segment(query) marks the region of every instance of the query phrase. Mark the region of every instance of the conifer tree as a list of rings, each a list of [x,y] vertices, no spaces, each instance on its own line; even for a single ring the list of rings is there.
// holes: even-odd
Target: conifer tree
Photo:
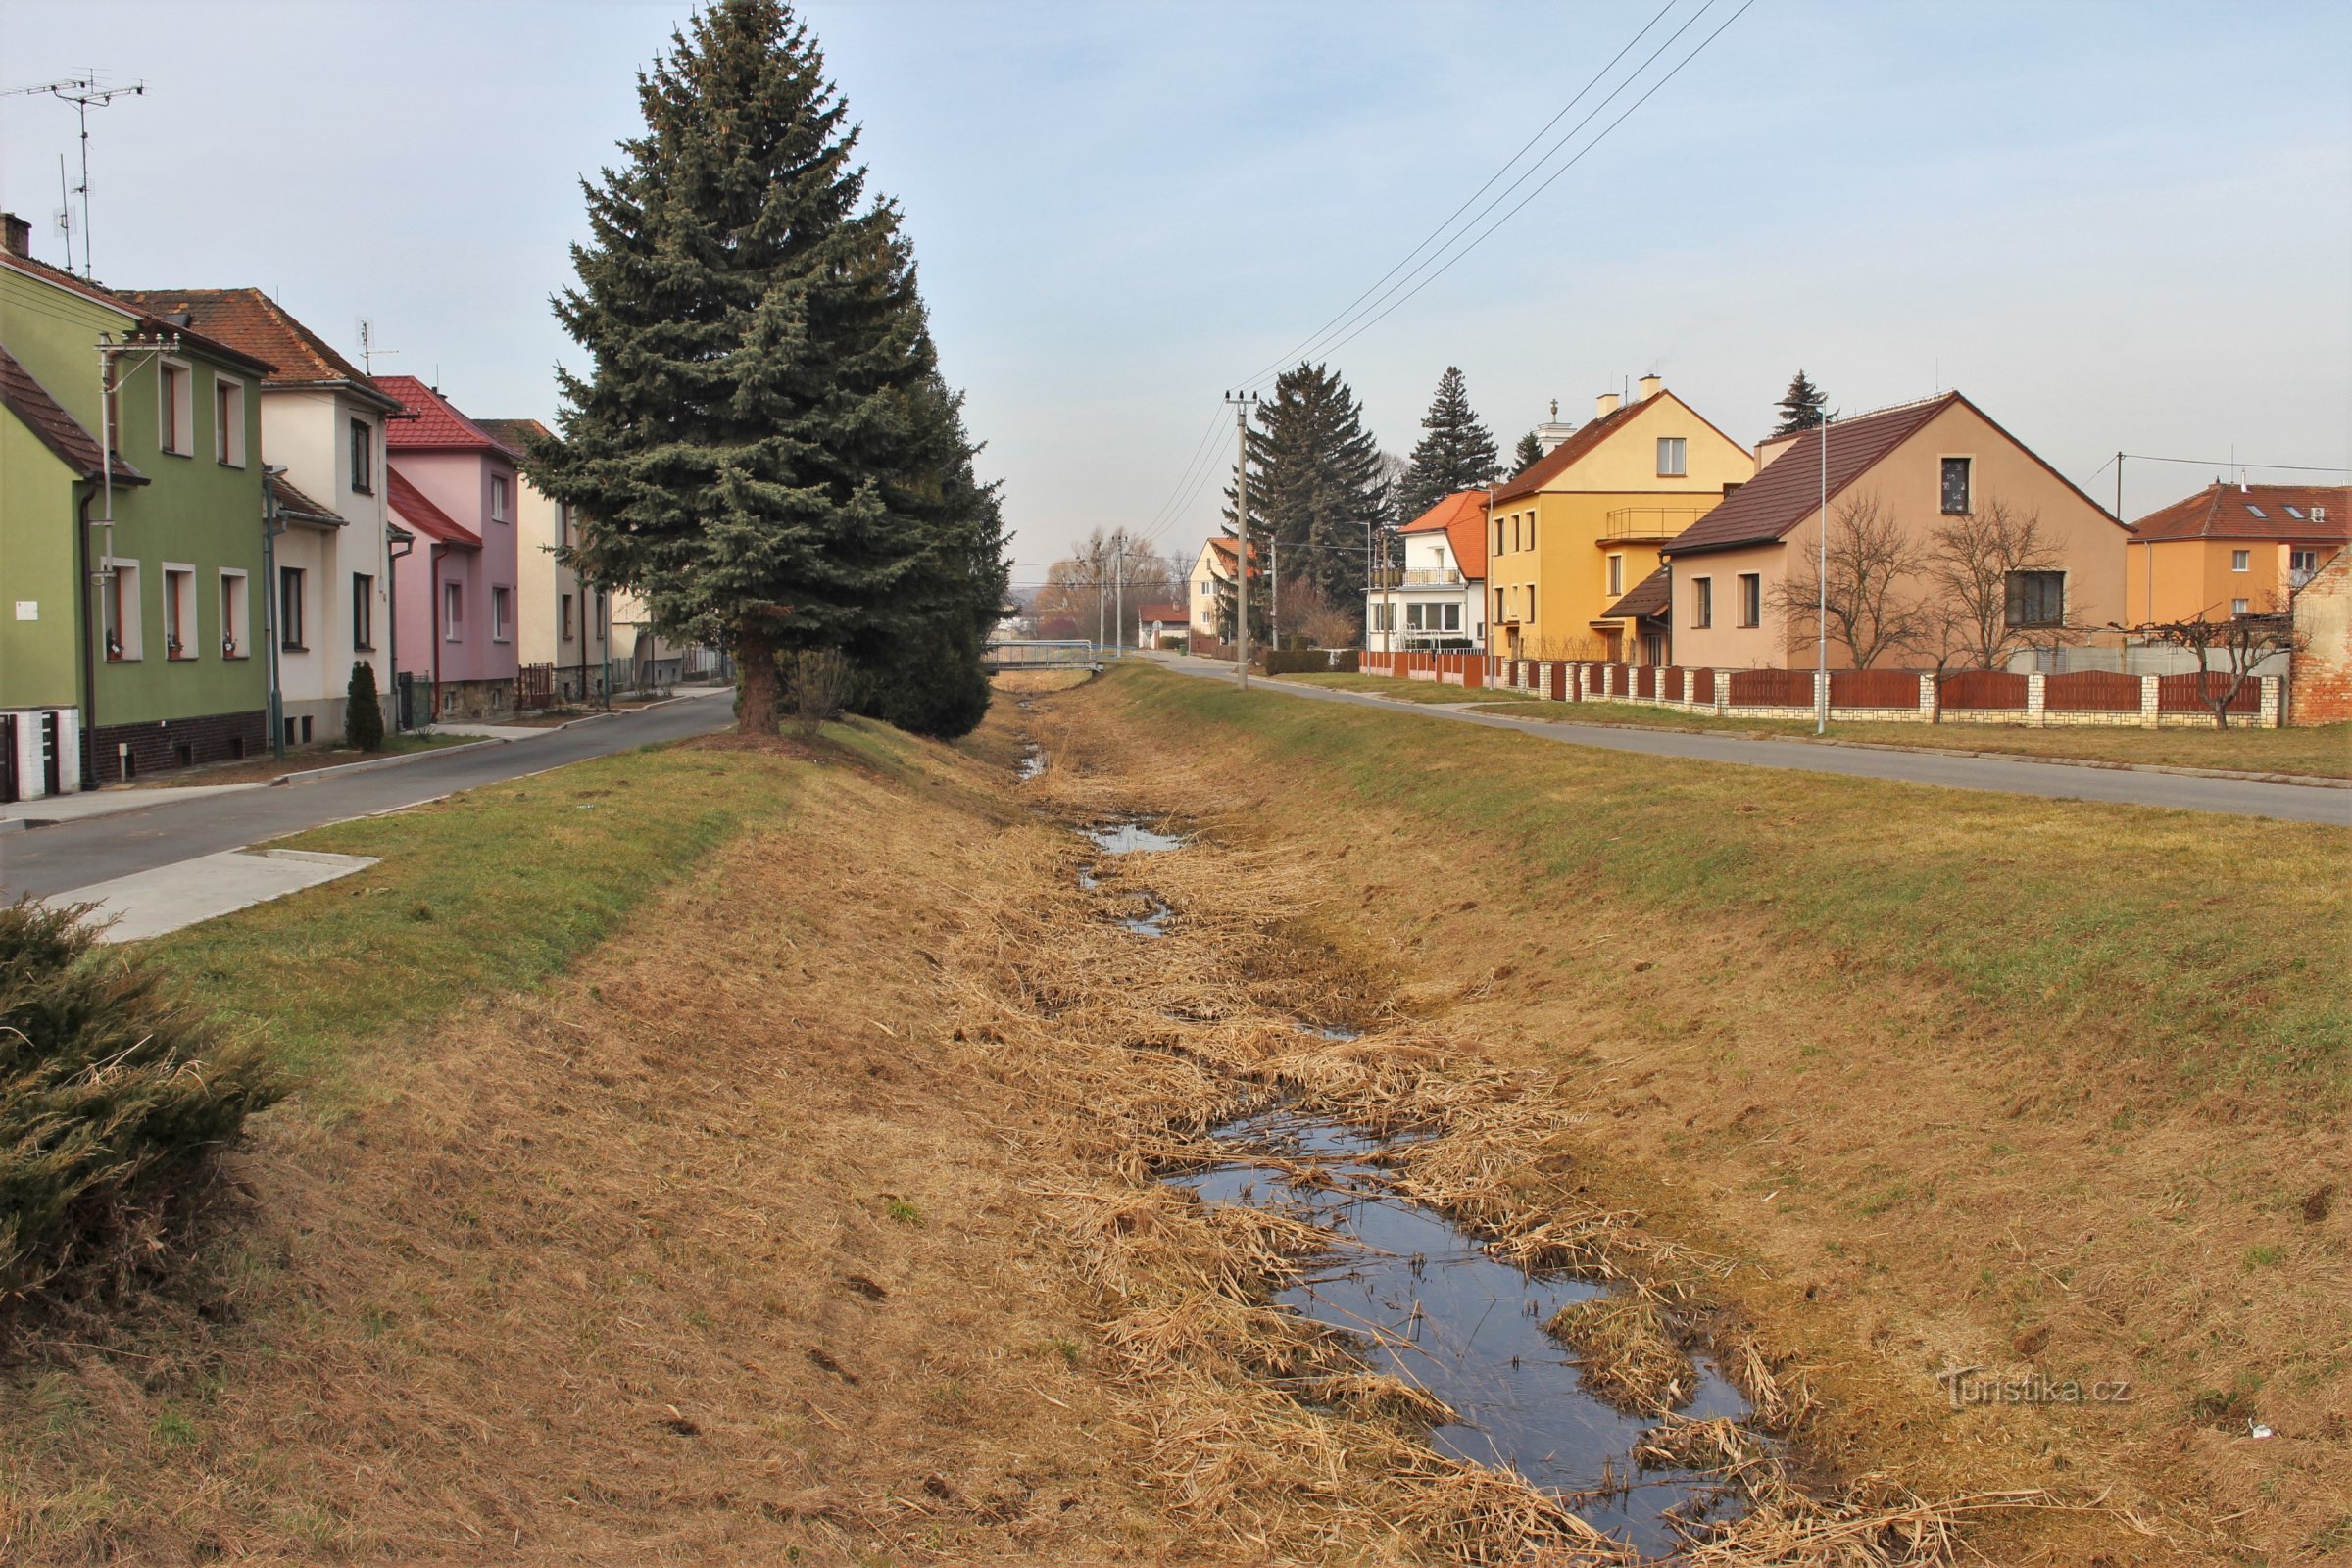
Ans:
[[[1515,466],[1513,473],[1522,473],[1544,455],[1538,433],[1531,429],[1520,438],[1515,448],[1513,458]]]
[[[1810,381],[1800,367],[1777,407],[1782,416],[1781,424],[1772,432],[1775,437],[1800,432],[1819,426],[1826,421],[1826,395]]]
[[[602,583],[638,590],[664,635],[729,647],[741,669],[740,731],[776,733],[779,652],[841,648],[906,698],[906,711],[956,711],[969,701],[929,702],[910,690],[932,679],[960,690],[978,676],[978,644],[962,629],[995,612],[1004,587],[994,492],[974,480],[955,398],[941,383],[908,243],[894,205],[867,200],[845,104],[826,78],[818,45],[783,0],[717,0],[699,11],[638,82],[646,133],[622,143],[619,167],[583,185],[592,236],[572,251],[578,283],[556,298],[556,315],[593,362],[585,378],[558,370],[564,407],[560,437],[532,443],[525,467],[542,489],[588,518],[569,560]],[[927,651],[915,663],[890,656],[913,642]]]
[[[382,745],[384,726],[377,686],[370,663],[366,661],[355,661],[348,679],[344,728],[346,745],[363,753],[376,751]]]
[[[1376,439],[1363,427],[1360,407],[1343,378],[1325,367],[1302,364],[1278,377],[1273,397],[1260,406],[1249,434],[1250,536],[1270,570],[1277,564],[1284,580],[1304,576],[1330,602],[1358,601],[1364,591],[1366,528],[1387,522],[1392,508]],[[1227,491],[1226,532],[1235,532],[1231,490]]]
[[[1498,456],[1494,438],[1471,409],[1462,372],[1452,366],[1444,372],[1431,405],[1420,424],[1427,433],[1415,447],[1396,498],[1399,520],[1410,520],[1453,492],[1489,486],[1496,476]]]

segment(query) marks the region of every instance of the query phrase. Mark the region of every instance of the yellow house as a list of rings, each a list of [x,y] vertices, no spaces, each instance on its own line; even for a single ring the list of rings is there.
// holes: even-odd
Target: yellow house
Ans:
[[[2131,624],[2223,618],[2232,614],[2280,610],[2333,552],[2352,541],[2352,487],[2218,483],[2139,519],[2128,540],[2124,619]]]
[[[1503,658],[1589,659],[1663,664],[1670,654],[1666,626],[1644,615],[1642,599],[1634,592],[1659,569],[1659,550],[1755,473],[1753,456],[1671,393],[1655,375],[1642,378],[1639,400],[1622,406],[1616,393],[1600,396],[1593,420],[1560,440],[1525,470],[1495,487],[1488,504],[1489,652]]]

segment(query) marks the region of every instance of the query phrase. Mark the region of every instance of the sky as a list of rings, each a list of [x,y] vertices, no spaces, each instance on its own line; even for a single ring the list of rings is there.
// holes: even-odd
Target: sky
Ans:
[[[1668,3],[1047,0],[813,0],[802,7],[858,122],[871,188],[902,206],[948,377],[964,390],[984,476],[1002,480],[1020,584],[1096,527],[1125,526],[1186,557],[1214,526],[1234,434],[1221,395],[1310,347],[1348,379],[1384,448],[1407,454],[1442,370],[1455,365],[1503,449],[1548,413],[1590,419],[1595,395],[1651,372],[1738,440],[1757,440],[1799,366],[1848,414],[1957,387],[2096,499],[2113,503],[2116,451],[2197,463],[2126,462],[2123,512],[2134,518],[2239,465],[2352,465],[2352,15],[2343,4],[1854,3],[1757,0],[1693,56],[1741,0],[1677,0],[1597,88],[1577,95]],[[639,126],[634,78],[690,10],[684,3],[0,0],[0,87],[85,74],[147,90],[91,114],[91,228],[98,280],[123,287],[260,286],[350,353],[367,318],[385,372],[421,374],[475,416],[556,417],[555,364],[585,368],[548,310],[584,227],[579,188]],[[1590,149],[1480,244],[1350,342],[1311,342],[1573,100],[1556,138],[1694,14],[1693,25],[1493,215],[1498,219],[1578,149]],[[76,179],[74,112],[40,95],[0,97],[0,202],[35,222],[34,254],[61,262],[59,155]]]

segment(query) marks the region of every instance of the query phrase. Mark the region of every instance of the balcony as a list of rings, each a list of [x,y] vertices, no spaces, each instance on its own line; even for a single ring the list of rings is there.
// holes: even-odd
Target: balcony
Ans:
[[[1674,538],[1713,509],[1707,506],[1680,506],[1676,507],[1642,507],[1617,509],[1607,513],[1600,543],[1623,541],[1661,541]]]
[[[1444,568],[1407,568],[1402,573],[1402,587],[1461,586],[1465,582],[1459,571]]]

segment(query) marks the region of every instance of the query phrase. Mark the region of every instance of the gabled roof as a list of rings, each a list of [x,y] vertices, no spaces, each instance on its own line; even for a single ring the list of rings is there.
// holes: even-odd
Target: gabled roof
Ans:
[[[1208,548],[1215,553],[1212,567],[1222,566],[1226,574],[1230,575],[1238,556],[1238,541],[1232,536],[1219,534],[1209,537]],[[1262,576],[1264,569],[1261,546],[1253,540],[1250,552],[1251,562],[1250,576]]]
[[[0,265],[33,279],[75,294],[133,318],[136,332],[162,334],[176,333],[189,345],[225,362],[265,375],[274,368],[270,362],[209,336],[200,328],[172,321],[122,294],[110,291],[32,258],[0,252]]]
[[[1139,623],[1166,623],[1188,620],[1188,611],[1181,604],[1144,604],[1138,608]]]
[[[1668,394],[1662,390],[1649,397],[1622,405],[1609,414],[1588,422],[1519,474],[1501,482],[1493,493],[1496,505],[1536,493],[1618,430],[1624,428],[1642,411]]]
[[[79,479],[100,479],[106,467],[98,442],[4,347],[0,347],[0,402]],[[115,482],[135,485],[150,481],[117,453],[110,464]]]
[[[389,424],[385,435],[389,450],[472,450],[512,458],[508,449],[437,392],[414,376],[396,375],[377,378],[378,386],[407,406],[416,417]]]
[[[1660,566],[1601,613],[1601,619],[1618,619],[1639,617],[1664,618],[1670,607],[1671,593],[1668,568]]]
[[[1459,570],[1465,578],[1484,580],[1487,569],[1487,510],[1490,491],[1473,489],[1453,492],[1398,530],[1401,535],[1444,531]]]
[[[480,548],[482,542],[479,536],[448,515],[393,466],[387,466],[389,481],[388,499],[392,513],[417,532],[439,542],[463,548]]]
[[[518,460],[526,453],[529,437],[551,438],[553,433],[537,418],[481,418],[472,421]]]
[[[265,384],[286,386],[345,385],[394,412],[401,405],[329,344],[258,288],[173,290],[123,290],[122,297],[163,318],[185,315],[195,329],[218,341],[269,362],[273,368],[265,377]]]
[[[323,505],[313,500],[280,475],[272,474],[268,477],[268,483],[279,516],[289,521],[326,527],[341,527],[347,525],[347,519]]]
[[[2285,542],[2352,540],[2352,486],[2260,484],[2241,486],[2219,483],[2146,515],[2133,524],[2133,539],[2159,541],[2205,538],[2242,539]]]
[[[1823,492],[1821,427],[1799,434],[1777,459],[1665,547],[1673,554],[1778,540],[1821,508]],[[1957,392],[1832,423],[1829,428],[1827,489],[1832,500],[1936,416],[1965,400]]]

